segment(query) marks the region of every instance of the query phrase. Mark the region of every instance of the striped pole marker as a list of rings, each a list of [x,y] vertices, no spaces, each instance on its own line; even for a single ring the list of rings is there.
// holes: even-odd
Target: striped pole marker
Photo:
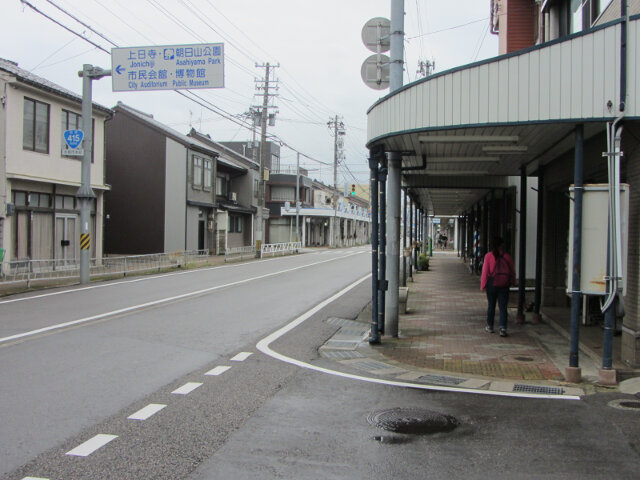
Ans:
[[[83,250],[89,250],[90,248],[90,234],[86,233],[82,233],[80,236],[80,248]]]

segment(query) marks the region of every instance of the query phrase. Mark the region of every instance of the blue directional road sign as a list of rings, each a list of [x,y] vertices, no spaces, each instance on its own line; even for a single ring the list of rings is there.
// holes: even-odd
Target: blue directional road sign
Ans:
[[[84,148],[79,148],[82,143],[84,136],[84,132],[81,130],[67,130],[63,132],[63,136],[66,144],[69,148],[64,148],[63,146],[62,153],[63,155],[78,156],[84,155]]]
[[[122,91],[169,90],[185,89],[218,88],[224,87],[224,44],[220,43],[176,45],[117,48],[111,49],[112,65],[112,91]]]

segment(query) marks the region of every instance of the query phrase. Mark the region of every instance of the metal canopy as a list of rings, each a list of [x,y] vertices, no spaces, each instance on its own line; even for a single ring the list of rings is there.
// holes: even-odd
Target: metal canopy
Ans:
[[[520,176],[523,166],[528,176],[535,175],[539,167],[572,150],[574,146],[573,130],[576,125],[572,122],[538,123],[465,128],[439,129],[435,131],[411,131],[389,136],[370,145],[383,144],[386,152],[402,152],[402,167],[407,170],[402,170],[402,185],[423,209],[433,215],[459,215],[463,213],[492,189],[507,188],[509,176]],[[585,123],[585,140],[605,130],[605,122]]]

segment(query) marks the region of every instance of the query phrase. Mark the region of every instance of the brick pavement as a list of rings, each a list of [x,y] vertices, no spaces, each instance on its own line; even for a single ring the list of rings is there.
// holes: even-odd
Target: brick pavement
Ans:
[[[414,272],[414,282],[408,281],[409,293],[406,313],[399,316],[399,338],[385,337],[381,345],[374,348],[387,359],[409,366],[465,374],[507,379],[538,380],[564,380],[563,375],[552,361],[536,338],[535,330],[539,326],[514,324],[515,311],[510,308],[508,330],[509,336],[505,338],[485,332],[487,303],[485,293],[479,290],[480,277],[470,274],[462,260],[453,253],[437,252],[431,259],[429,272]],[[512,292],[511,306],[516,294]],[[498,321],[498,312],[496,312],[496,328]]]

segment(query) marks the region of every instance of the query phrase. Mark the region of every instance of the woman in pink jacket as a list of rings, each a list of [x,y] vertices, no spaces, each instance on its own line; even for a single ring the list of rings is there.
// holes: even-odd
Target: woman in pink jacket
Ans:
[[[493,330],[496,302],[498,303],[500,312],[499,326],[500,336],[507,337],[507,309],[509,294],[509,288],[515,284],[515,272],[514,263],[512,257],[503,250],[503,240],[498,236],[493,243],[492,249],[485,255],[483,265],[481,279],[481,290],[486,292],[488,303],[486,332],[490,333],[494,333],[494,328]]]

